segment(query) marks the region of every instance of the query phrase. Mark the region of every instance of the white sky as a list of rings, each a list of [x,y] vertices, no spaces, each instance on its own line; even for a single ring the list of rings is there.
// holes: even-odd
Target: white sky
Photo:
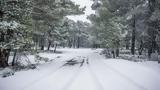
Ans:
[[[93,14],[95,11],[91,9],[91,5],[94,3],[90,0],[70,0],[72,1],[79,5],[81,6],[79,7],[83,7],[86,6],[85,14],[84,15],[80,15],[68,16],[67,17],[75,21],[79,21],[78,20],[90,22],[91,21],[87,20],[87,15]]]

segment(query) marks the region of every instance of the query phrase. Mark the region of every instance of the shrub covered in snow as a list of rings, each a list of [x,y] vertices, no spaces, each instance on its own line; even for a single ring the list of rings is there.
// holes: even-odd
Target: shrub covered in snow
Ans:
[[[49,60],[51,59],[44,57],[39,56],[41,55],[35,55],[35,60],[38,64],[44,62],[49,62],[53,60]]]
[[[37,68],[37,65],[35,64],[30,64],[25,66],[23,65],[17,65],[11,68],[13,68],[13,70],[18,71],[24,70],[35,69]]]
[[[148,60],[148,58],[146,56],[142,55],[133,55],[125,54],[121,54],[119,58],[127,60],[136,62],[140,62]]]
[[[158,53],[152,53],[151,56],[150,60],[153,61],[159,61],[158,58]]]
[[[101,55],[105,55],[106,58],[112,58],[112,56],[110,52],[110,50],[106,49],[104,50],[99,54]]]
[[[121,49],[120,54],[131,54],[131,51],[129,50],[122,50]]]
[[[15,71],[9,68],[4,68],[6,69],[0,70],[0,75],[3,77],[7,77],[13,75],[14,75],[15,72],[13,72]]]

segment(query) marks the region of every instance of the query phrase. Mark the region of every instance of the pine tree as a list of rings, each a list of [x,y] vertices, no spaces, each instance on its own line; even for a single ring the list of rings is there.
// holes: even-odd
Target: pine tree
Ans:
[[[34,26],[35,24],[35,29],[39,27],[39,25],[36,25],[36,22],[41,22],[41,21],[45,22],[42,24],[47,26],[46,27],[49,29],[44,31],[45,33],[47,30],[47,33],[45,34],[48,40],[47,39],[48,45],[48,49],[49,51],[51,44],[52,46],[52,42],[54,42],[55,38],[56,37],[54,37],[56,33],[54,33],[59,31],[56,31],[57,28],[61,26],[62,25],[58,25],[63,21],[63,19],[65,16],[74,14],[75,15],[79,14],[83,14],[84,8],[79,8],[79,6],[74,4],[72,1],[68,0],[54,0],[56,1],[52,0],[44,0],[38,1],[40,0],[35,0],[34,4],[35,6],[33,10],[33,18],[35,21]]]
[[[28,48],[28,46],[26,45],[30,44],[30,40],[28,36],[30,31],[30,29],[27,29],[30,27],[30,23],[29,23],[31,19],[30,15],[31,13],[30,9],[31,1],[32,0],[1,0],[0,4],[1,4],[0,8],[1,6],[0,13],[1,11],[0,25],[0,67],[4,67],[8,66],[8,60],[9,54],[11,50]]]

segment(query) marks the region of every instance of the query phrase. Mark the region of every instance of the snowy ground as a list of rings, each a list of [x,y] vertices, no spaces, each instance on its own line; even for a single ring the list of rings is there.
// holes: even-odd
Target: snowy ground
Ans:
[[[118,59],[105,59],[105,57],[99,54],[102,50],[80,49],[59,49],[64,53],[58,54],[41,53],[40,56],[46,57],[52,59],[53,59],[53,61],[49,63],[40,65],[37,69],[24,71],[17,72],[15,75],[5,78],[0,78],[0,90],[160,90],[160,65],[156,62],[131,62],[126,60]],[[79,63],[74,65],[68,66],[70,65],[63,65],[65,64],[67,60],[72,60],[70,59],[78,60],[78,62],[83,62],[84,59],[84,63]]]

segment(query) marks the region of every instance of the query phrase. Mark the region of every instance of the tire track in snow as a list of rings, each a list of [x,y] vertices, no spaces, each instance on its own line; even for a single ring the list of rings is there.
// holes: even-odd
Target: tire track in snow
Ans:
[[[91,78],[92,78],[95,84],[96,86],[97,84],[97,90],[106,90],[104,88],[99,81],[97,77],[90,68],[88,61],[88,58],[85,58],[85,61],[79,72],[77,73],[75,77],[72,78],[70,82],[65,86],[67,87],[63,87],[65,88],[61,90],[69,90],[69,89],[76,80],[78,76],[79,77],[80,77],[80,73],[83,73],[82,69],[83,71],[83,69],[87,70],[87,73],[88,71]]]
[[[102,67],[106,68],[105,71],[108,72],[106,70],[107,69],[109,69],[115,73],[117,73],[117,75],[118,75],[126,80],[130,83],[139,88],[141,89],[139,90],[148,90],[148,89],[139,84],[124,74],[114,68],[109,65],[105,63],[101,60],[97,61],[100,62],[98,63],[102,65],[100,66],[104,66]]]
[[[88,64],[88,60],[86,59],[89,59],[83,56],[81,56],[84,60],[80,65],[80,69],[70,78],[66,84],[67,85],[63,85],[65,86],[60,90],[69,90],[69,89],[71,86],[76,80],[76,78],[80,76],[80,74],[82,71],[86,63]]]
[[[89,70],[90,74],[94,80],[96,84],[97,86],[98,84],[98,90],[105,90],[103,86],[99,80],[98,79],[98,78],[91,68],[90,65],[87,65],[87,66]]]
[[[80,66],[79,70],[70,78],[66,84],[67,85],[63,85],[65,86],[60,90],[69,90],[69,89],[76,79],[79,75],[82,70],[83,65],[82,67]]]
[[[19,89],[20,90],[25,90],[29,87],[33,85],[38,82],[39,82],[44,79],[48,77],[49,76],[50,76],[55,73],[59,70],[63,68],[63,66],[58,67],[57,69],[55,69],[48,73],[40,77],[26,85]]]
[[[82,71],[82,70],[84,67],[86,59],[89,59],[85,57],[83,57],[84,61],[80,64],[80,68],[72,77],[71,79],[70,77],[70,79],[63,88],[62,90],[69,90],[69,89],[73,83],[74,83],[76,79],[80,74]]]
[[[70,87],[70,83],[71,85],[73,80],[74,82],[74,78],[75,80],[78,75],[81,69],[81,67],[76,65],[77,66],[63,66],[63,65],[56,70],[50,74],[45,77],[42,78],[38,80],[36,80],[33,82],[29,84],[21,89],[19,90],[28,90],[28,88],[32,87],[36,84],[42,81],[43,80],[47,79],[47,77],[52,76],[54,76],[53,79],[57,77],[53,75],[57,73],[61,72],[59,73],[64,73],[65,69],[70,71],[66,72],[69,74],[62,74],[65,76],[61,77],[58,77],[57,80],[57,81],[54,81],[60,84],[62,83],[60,82],[64,82],[62,80],[58,80],[59,79],[63,78],[63,80],[67,79],[67,82],[66,80],[65,83],[62,87],[58,87],[61,88],[57,90],[68,90],[66,89],[69,85]],[[45,81],[44,84],[46,84]],[[66,78],[70,78],[68,79]],[[53,85],[54,87],[54,84]]]
[[[64,71],[65,68],[66,70],[66,67],[74,67],[75,69],[75,66],[64,66],[64,65],[63,63],[60,67],[55,70],[52,70],[54,71],[47,73],[49,74],[46,74],[35,80],[25,86],[18,90],[27,90],[28,87],[31,87],[35,84],[42,81],[43,80],[47,79],[46,78],[55,74],[61,70]],[[69,72],[66,73],[73,73],[73,76],[69,75],[72,77],[69,79],[68,79],[67,83],[64,85],[62,89],[59,90],[68,90],[65,88],[69,88],[69,85],[70,87],[72,83],[76,78],[77,77],[78,77],[79,72],[80,74],[81,68],[80,70],[81,66],[82,65],[79,66],[75,65],[78,67],[76,71],[77,72],[73,72],[73,70],[72,70]],[[64,77],[68,78],[65,76],[64,76]]]
[[[105,89],[102,84],[99,80],[97,76],[93,71],[89,63],[89,58],[88,56],[86,62],[88,70],[91,76],[94,80],[96,84],[97,86],[98,84],[98,90],[105,90]]]
[[[78,76],[79,78],[79,76],[83,69],[85,64],[85,59],[87,58],[83,57],[84,61],[83,64],[80,64],[80,68],[76,73],[68,82],[67,84],[66,82],[66,84],[63,88],[62,90],[69,90],[69,89],[71,86],[75,81]]]

